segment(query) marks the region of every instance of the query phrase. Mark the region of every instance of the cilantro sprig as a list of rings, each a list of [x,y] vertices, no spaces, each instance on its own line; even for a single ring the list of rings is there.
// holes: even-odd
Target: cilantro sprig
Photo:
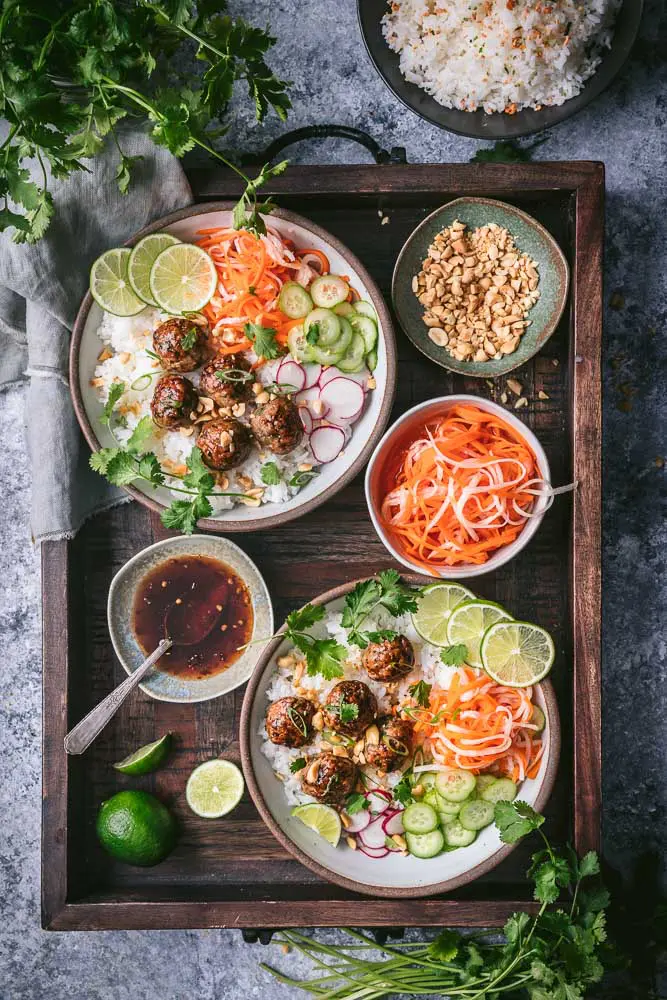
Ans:
[[[417,609],[416,593],[402,582],[400,575],[396,570],[389,569],[379,573],[376,577],[359,583],[346,597],[342,620],[342,626],[348,630],[348,641],[363,649],[371,642],[376,642],[388,638],[395,638],[397,633],[391,630],[385,630],[373,632],[365,632],[362,627],[365,621],[381,607],[395,617]]]
[[[277,331],[272,328],[265,327],[259,324],[247,323],[244,328],[246,337],[252,342],[255,353],[266,360],[274,360],[284,353],[284,349],[278,344],[276,339]]]
[[[246,645],[265,643],[280,635],[289,641],[305,655],[307,674],[312,675],[320,674],[326,679],[332,679],[343,675],[343,663],[347,654],[346,647],[338,643],[333,638],[317,638],[308,631],[325,617],[325,607],[307,604],[287,615],[284,632],[254,640]]]
[[[142,157],[127,155],[116,126],[124,119],[144,120],[154,143],[180,158],[197,146],[229,167],[243,180],[244,190],[234,215],[234,224],[259,234],[266,231],[261,215],[272,211],[272,203],[259,200],[258,191],[286,168],[286,162],[263,167],[253,179],[212,145],[226,131],[223,122],[237,81],[245,81],[259,122],[272,110],[283,121],[290,106],[286,83],[272,73],[265,58],[275,39],[266,31],[224,14],[224,3],[213,0],[162,0],[120,3],[109,0],[29,0],[19,3],[9,0],[4,4],[0,33],[0,107],[10,129],[0,147],[0,231],[13,228],[15,241],[34,243],[45,234],[55,210],[46,168],[58,180],[88,168],[87,161],[98,155],[110,140],[118,154],[116,180],[122,193],[127,192]],[[204,68],[203,75],[194,78],[187,65],[193,54]],[[31,158],[37,162],[40,179],[32,178],[26,166]]]

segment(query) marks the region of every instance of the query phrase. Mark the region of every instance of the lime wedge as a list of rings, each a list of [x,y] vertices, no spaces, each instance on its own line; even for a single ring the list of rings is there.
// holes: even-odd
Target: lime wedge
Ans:
[[[533,685],[542,680],[549,673],[555,657],[555,648],[552,638],[546,630],[540,627],[526,622],[501,621],[491,625],[484,634],[481,645],[481,659],[484,670],[498,683],[511,687],[525,687]]]
[[[168,732],[159,739],[141,747],[113,766],[117,770],[125,774],[137,775],[150,773],[158,768],[170,750],[172,742],[171,732]]]
[[[130,256],[130,250],[126,248],[115,248],[104,253],[93,263],[90,274],[90,290],[93,297],[105,311],[118,316],[134,316],[145,308],[145,303],[135,295],[128,278],[128,264]]]
[[[463,601],[475,599],[475,595],[466,588],[456,583],[443,582],[430,585],[424,588],[418,602],[418,609],[412,616],[412,621],[416,630],[425,641],[437,646],[444,646],[448,644],[447,625],[452,612]]]
[[[233,762],[220,759],[212,759],[201,764],[191,773],[186,786],[186,801],[194,813],[203,818],[218,818],[232,811],[238,804],[242,797],[245,785],[241,771]]]
[[[169,313],[176,314],[199,311],[207,304],[216,289],[217,281],[217,272],[211,257],[201,248],[193,244],[178,243],[164,249],[155,260],[151,268],[149,281],[151,294],[160,307]]]
[[[297,818],[305,825],[321,836],[335,848],[338,844],[341,834],[341,821],[338,812],[330,806],[317,803],[310,803],[305,805],[295,806],[290,813]]]
[[[175,236],[167,233],[152,233],[141,239],[131,251],[128,266],[128,277],[132,288],[138,297],[148,304],[154,306],[158,305],[150,290],[150,274],[152,266],[159,254],[169,246],[176,244],[180,242]]]
[[[466,661],[471,667],[481,668],[480,644],[487,629],[496,622],[503,620],[512,620],[510,615],[498,604],[481,600],[471,600],[460,604],[450,615],[447,627],[447,637],[449,645],[465,644],[468,652]]]

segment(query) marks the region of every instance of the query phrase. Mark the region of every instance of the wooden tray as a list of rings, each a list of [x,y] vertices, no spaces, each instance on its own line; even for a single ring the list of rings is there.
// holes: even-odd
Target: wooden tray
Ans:
[[[285,853],[265,827],[248,798],[225,821],[202,821],[190,813],[183,798],[187,776],[196,763],[220,753],[238,760],[238,721],[243,691],[195,706],[156,702],[137,691],[84,757],[67,759],[62,746],[65,731],[125,676],[113,654],[106,625],[106,596],[111,577],[127,559],[165,533],[155,516],[133,502],[91,520],[72,542],[50,542],[43,545],[44,669],[42,888],[43,927],[58,930],[225,927],[256,928],[314,925],[385,927],[431,925],[497,926],[516,908],[532,906],[524,872],[532,844],[523,844],[490,875],[445,897],[399,901],[363,898],[320,880]],[[520,414],[538,435],[548,454],[555,483],[581,482],[575,496],[559,498],[526,551],[498,572],[475,580],[476,591],[551,629],[559,651],[553,674],[563,718],[563,750],[558,779],[546,812],[551,836],[584,851],[598,847],[600,806],[600,654],[601,276],[604,178],[602,164],[577,162],[533,165],[488,165],[295,167],[273,184],[279,202],[330,230],[358,254],[388,296],[393,263],[406,237],[428,212],[455,196],[480,194],[508,200],[537,217],[557,238],[572,266],[572,293],[566,316],[543,352],[516,374],[530,403]],[[392,564],[368,521],[360,478],[320,509],[278,529],[236,538],[264,573],[273,596],[277,621],[318,592]],[[122,866],[106,857],[96,843],[94,821],[99,801],[129,785],[153,790],[172,806],[183,828],[178,848],[164,863],[151,870]],[[504,387],[449,375],[419,354],[399,331],[399,377],[394,417],[416,402],[453,390],[498,396]],[[131,779],[114,772],[110,764],[170,728],[179,737],[168,767],[148,777]],[[191,175],[199,201],[237,196],[236,180],[214,169]]]

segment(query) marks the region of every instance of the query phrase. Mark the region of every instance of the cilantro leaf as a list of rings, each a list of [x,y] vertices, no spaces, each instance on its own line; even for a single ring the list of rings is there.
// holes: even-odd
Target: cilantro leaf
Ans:
[[[191,501],[183,500],[176,500],[172,502],[169,508],[162,512],[161,517],[162,524],[167,528],[173,530],[179,530],[186,534],[192,534],[196,528],[198,520],[209,516],[212,512],[212,507],[207,497],[199,495]]]
[[[361,621],[378,605],[381,594],[381,587],[376,579],[359,582],[346,597],[342,620],[343,628],[354,628],[357,622]]]
[[[213,490],[215,483],[215,478],[208,466],[203,461],[201,449],[195,446],[186,459],[186,464],[189,471],[183,478],[183,485],[190,489],[194,489],[202,493]]]
[[[306,342],[310,345],[317,345],[320,333],[320,327],[318,322],[312,322],[309,326],[305,336]]]
[[[578,864],[578,876],[582,878],[594,876],[600,874],[600,868],[598,856],[595,851],[590,851],[582,857]]]
[[[571,882],[570,867],[566,860],[552,855],[545,860],[532,867],[530,872],[535,884],[534,893],[535,899],[544,903],[553,903],[558,899],[561,889],[567,888]]]
[[[139,155],[135,156],[131,156],[121,153],[119,164],[115,176],[120,192],[124,195],[128,193],[132,177],[132,173],[136,164],[143,160],[143,157]]]
[[[289,768],[290,772],[294,774],[305,768],[307,763],[305,758],[301,757],[296,759],[290,763]]]
[[[132,454],[124,450],[118,449],[116,454],[111,457],[107,463],[104,473],[106,477],[113,485],[122,486],[128,485],[138,478],[139,474],[136,459]]]
[[[120,447],[112,447],[108,448],[103,448],[91,454],[89,461],[90,468],[103,475],[106,475],[109,464],[122,450]]]
[[[282,476],[280,470],[275,462],[271,461],[266,463],[262,466],[260,475],[262,482],[268,485],[278,485],[282,480]]]
[[[382,595],[381,602],[384,608],[391,614],[397,617],[408,612],[417,611],[417,601],[415,593],[411,588],[403,583],[399,573],[392,568],[378,573],[378,580],[382,589]]]
[[[407,772],[394,787],[393,790],[393,798],[406,807],[408,805],[412,802],[412,787]]]
[[[100,422],[103,426],[109,426],[112,415],[116,404],[124,393],[126,388],[125,383],[121,382],[113,382],[110,387],[108,396],[102,412],[99,418]]]
[[[461,942],[461,936],[456,932],[450,929],[443,929],[430,944],[428,948],[429,955],[437,961],[448,963],[453,961],[457,956]]]
[[[338,716],[341,724],[348,724],[356,719],[359,714],[359,707],[354,703],[348,703],[342,698],[337,704],[329,706],[329,711]]]
[[[325,608],[321,605],[306,604],[303,607],[292,612],[288,615],[286,620],[287,632],[293,632],[304,631],[323,619],[325,615]]]
[[[501,840],[505,843],[514,843],[532,831],[537,829],[544,823],[544,817],[533,810],[531,806],[524,802],[516,800],[512,802],[502,801],[495,804],[494,819],[495,823],[500,833]]]
[[[128,450],[136,453],[141,451],[146,442],[153,434],[155,427],[151,416],[143,416],[134,429],[132,434],[128,440],[126,446]]]
[[[379,643],[386,640],[390,641],[396,638],[398,634],[395,630],[387,629],[381,629],[374,631],[363,634],[368,641],[372,643]]]
[[[366,807],[366,798],[364,794],[359,792],[355,792],[350,794],[346,800],[345,808],[345,812],[350,816],[354,815]]]
[[[363,621],[376,610],[381,607],[395,617],[416,609],[417,605],[415,594],[412,589],[403,584],[397,570],[387,570],[380,573],[374,578],[358,583],[346,597],[341,624],[348,630],[348,641],[363,649],[367,646],[369,641],[380,641],[371,637],[378,634],[384,638],[394,638],[397,633],[387,630],[371,633],[362,632]]]
[[[410,694],[417,702],[421,707],[428,707],[432,685],[422,680],[421,680],[416,683],[409,686],[408,690]]]
[[[139,475],[156,487],[164,484],[165,477],[159,462],[155,454],[151,452],[139,456],[138,461],[138,469]]]
[[[197,342],[198,336],[198,331],[196,326],[191,326],[188,330],[185,335],[182,336],[181,341],[181,345],[184,350],[191,350]]]
[[[339,644],[333,639],[311,640],[311,644],[304,649],[300,646],[306,657],[308,675],[322,674],[325,679],[332,679],[344,674],[342,665],[347,655],[346,647]]]
[[[441,650],[440,657],[443,664],[451,666],[459,666],[467,661],[468,654],[468,650],[466,645],[461,643],[449,646]]]
[[[257,355],[267,360],[272,360],[278,357],[283,353],[283,348],[276,342],[276,329],[265,327],[261,325],[252,323],[247,323],[244,328],[247,338],[253,343],[253,347]]]

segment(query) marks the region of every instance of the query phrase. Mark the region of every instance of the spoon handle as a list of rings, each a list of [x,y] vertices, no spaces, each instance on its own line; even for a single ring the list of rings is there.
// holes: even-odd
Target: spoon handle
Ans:
[[[161,641],[159,645],[142,664],[95,707],[65,736],[64,747],[68,754],[82,754],[113,716],[132,690],[137,686],[153,665],[172,645],[172,640],[167,638]]]

